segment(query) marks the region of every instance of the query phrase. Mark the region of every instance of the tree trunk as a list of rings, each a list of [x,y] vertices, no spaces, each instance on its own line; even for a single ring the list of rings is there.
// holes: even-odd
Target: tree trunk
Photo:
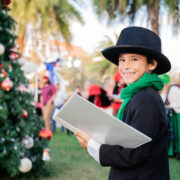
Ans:
[[[25,41],[24,43],[25,39],[26,25],[25,26],[22,22],[22,19],[19,23],[19,34],[18,41],[19,47],[19,51],[23,56],[24,50],[24,49]]]
[[[154,3],[150,4],[147,5],[148,10],[148,14],[151,25],[151,27],[152,31],[159,35],[159,0],[158,0]]]
[[[19,51],[22,55],[24,51],[24,35],[20,36],[22,37],[18,37],[18,39]]]
[[[123,14],[125,10],[125,5],[126,1],[125,3],[124,0],[118,0],[118,4],[117,2],[118,6],[118,10],[119,14]]]

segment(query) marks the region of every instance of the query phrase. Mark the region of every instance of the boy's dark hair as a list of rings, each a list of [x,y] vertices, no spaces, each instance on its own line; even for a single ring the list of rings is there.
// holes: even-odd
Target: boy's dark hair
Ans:
[[[149,64],[153,64],[154,60],[155,62],[156,60],[151,58],[147,56],[146,55],[147,59],[147,63]],[[156,68],[151,72],[154,73],[156,69]]]
[[[155,61],[151,58],[146,56],[147,58],[147,63],[149,64],[153,64],[153,61]]]

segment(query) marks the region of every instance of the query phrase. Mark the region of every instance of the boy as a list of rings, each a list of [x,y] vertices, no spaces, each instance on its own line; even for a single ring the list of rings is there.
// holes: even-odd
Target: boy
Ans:
[[[76,135],[83,148],[88,150],[91,156],[103,166],[110,166],[111,170],[109,176],[109,180],[169,180],[168,149],[168,130],[164,105],[158,91],[163,88],[163,83],[156,74],[164,74],[169,71],[171,67],[169,60],[161,53],[161,39],[154,33],[147,29],[139,27],[128,27],[123,30],[120,35],[116,46],[110,47],[102,51],[103,56],[113,63],[119,66],[120,73],[126,83],[127,87],[122,90],[120,96],[123,102],[117,116],[117,118],[121,120],[145,134],[150,137],[152,141],[134,149],[128,148],[124,148],[118,145],[100,144],[94,140],[88,137],[84,137],[81,133],[77,132]]]

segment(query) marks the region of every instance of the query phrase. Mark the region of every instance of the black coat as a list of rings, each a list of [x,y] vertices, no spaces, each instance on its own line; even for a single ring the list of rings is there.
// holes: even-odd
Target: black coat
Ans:
[[[166,119],[165,110],[163,103],[159,94],[154,88],[150,87],[142,89],[137,93],[136,93],[128,104],[124,112],[123,121],[143,133],[152,138],[152,141],[143,145],[138,148],[134,149],[128,148],[124,148],[118,145],[109,145],[105,144],[101,145],[100,150],[100,162],[102,166],[111,166],[111,168],[109,176],[109,180],[170,180],[169,174],[168,153],[168,128]]]

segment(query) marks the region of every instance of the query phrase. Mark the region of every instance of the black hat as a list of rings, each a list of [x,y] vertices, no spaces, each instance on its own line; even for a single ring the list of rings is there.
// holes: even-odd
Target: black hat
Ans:
[[[156,60],[158,64],[154,72],[158,74],[163,74],[167,72],[171,69],[171,65],[170,62],[167,57],[162,54],[161,51],[161,41],[158,35],[157,35],[153,32],[145,28],[133,26],[132,27],[128,27],[124,29],[123,29],[115,46],[110,47],[103,50],[102,53],[104,57],[116,65],[118,65],[119,61],[118,63],[119,55],[122,53],[131,53],[140,54]]]

